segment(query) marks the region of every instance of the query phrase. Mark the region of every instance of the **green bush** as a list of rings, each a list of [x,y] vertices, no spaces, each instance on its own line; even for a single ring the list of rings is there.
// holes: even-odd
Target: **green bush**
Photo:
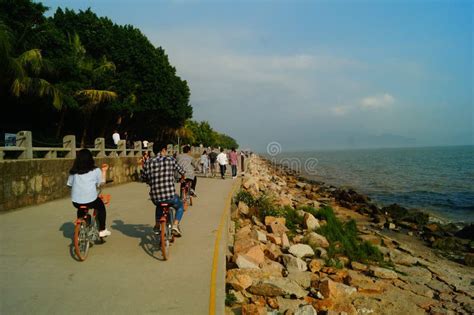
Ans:
[[[241,190],[235,195],[234,200],[234,202],[237,204],[241,201],[248,205],[250,207],[254,206],[255,204],[255,200],[253,196],[247,191],[243,190]]]
[[[344,223],[337,219],[332,209],[328,207],[321,209],[318,213],[318,218],[326,220],[327,224],[321,227],[318,232],[326,237],[330,244],[328,251],[328,255],[331,259],[340,254],[347,256],[352,261],[359,261],[364,263],[371,262],[383,263],[383,254],[374,246],[366,241],[361,241],[358,237],[358,232],[356,224],[354,220],[351,220]]]
[[[225,301],[225,305],[227,306],[231,306],[236,303],[237,299],[233,293],[227,293],[226,296]]]

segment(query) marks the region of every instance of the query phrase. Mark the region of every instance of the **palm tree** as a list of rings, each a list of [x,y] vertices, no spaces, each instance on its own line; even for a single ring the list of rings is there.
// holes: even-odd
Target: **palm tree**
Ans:
[[[84,121],[83,132],[81,142],[81,146],[85,146],[91,118],[93,113],[97,110],[98,106],[116,99],[118,96],[114,91],[90,88],[77,90],[74,95],[81,104],[82,102],[81,111],[83,113]],[[116,68],[113,62],[108,61],[104,56],[98,65],[94,64],[93,61],[86,59],[85,55],[86,51],[82,44],[78,35],[76,33],[68,39],[73,48],[74,56],[73,56],[77,67],[82,71],[91,75],[91,85],[94,86],[102,79],[104,75],[115,72]]]
[[[10,30],[2,23],[0,23],[0,54],[1,76],[2,83],[9,85],[12,95],[19,97],[26,94],[42,97],[46,96],[52,98],[52,104],[58,111],[62,106],[62,96],[59,90],[52,84],[44,79],[39,77],[44,70],[49,70],[48,63],[42,58],[41,50],[37,49],[32,49],[24,52],[17,57],[12,57],[12,45],[13,39]]]

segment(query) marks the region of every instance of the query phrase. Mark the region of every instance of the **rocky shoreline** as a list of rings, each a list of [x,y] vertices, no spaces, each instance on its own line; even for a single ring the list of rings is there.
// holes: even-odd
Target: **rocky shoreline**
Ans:
[[[226,291],[226,314],[463,314],[474,314],[474,268],[447,259],[437,254],[427,244],[435,248],[447,244],[449,249],[443,248],[442,252],[450,252],[456,260],[472,266],[472,236],[468,226],[461,229],[431,222],[426,214],[421,212],[415,214],[402,207],[395,205],[379,208],[367,197],[352,190],[346,190],[312,181],[306,181],[287,170],[272,166],[268,161],[253,155],[243,180],[241,190],[234,199],[235,203],[232,211],[227,258]]]

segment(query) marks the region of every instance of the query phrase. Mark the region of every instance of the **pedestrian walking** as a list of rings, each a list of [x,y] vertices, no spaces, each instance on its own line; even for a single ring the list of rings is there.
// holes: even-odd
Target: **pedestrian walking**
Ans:
[[[229,157],[232,173],[232,177],[234,180],[237,176],[237,172],[238,156],[235,148],[232,148],[230,154],[229,152]]]
[[[207,177],[209,172],[209,157],[207,153],[207,151],[204,151],[200,158],[200,162],[201,168],[203,175]]]
[[[220,153],[218,154],[216,159],[219,165],[222,179],[225,179],[226,165],[228,164],[228,160],[227,156],[224,152],[224,150],[222,147],[220,150]]]

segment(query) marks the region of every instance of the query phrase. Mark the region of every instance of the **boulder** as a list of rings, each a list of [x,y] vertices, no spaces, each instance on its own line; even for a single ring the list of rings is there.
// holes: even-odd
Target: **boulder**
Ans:
[[[395,271],[388,269],[379,267],[371,266],[370,269],[371,274],[376,277],[383,279],[397,279],[398,277],[397,273]]]
[[[416,264],[418,261],[418,259],[408,254],[406,254],[396,249],[390,249],[389,255],[392,261],[397,264],[402,265],[410,266]]]
[[[307,292],[300,287],[297,283],[289,279],[285,278],[269,278],[271,279],[262,280],[255,283],[248,289],[249,292],[256,295],[267,296],[278,296],[291,295],[301,298],[307,295]]]
[[[263,264],[262,263],[261,270],[267,275],[269,275],[273,277],[282,277],[284,268],[284,266],[277,262],[268,259],[267,258]]]
[[[279,246],[278,246],[273,243],[267,243],[265,247],[264,252],[265,256],[272,260],[276,261],[282,254],[282,253]]]
[[[315,255],[313,250],[309,245],[303,244],[297,244],[289,247],[289,253],[290,253],[299,258],[309,257],[313,257]]]
[[[245,274],[240,274],[233,272],[229,273],[229,271],[226,276],[226,283],[232,286],[235,290],[240,291],[242,291],[246,289],[252,285],[253,279],[249,275]]]
[[[361,273],[352,270],[348,270],[347,275],[344,280],[344,283],[353,287],[357,288],[359,292],[366,293],[381,293],[385,290],[378,284],[372,278],[368,277]]]
[[[248,205],[241,201],[239,201],[238,206],[238,210],[242,215],[247,216],[251,213],[250,212]]]
[[[307,234],[306,234],[302,241],[304,243],[309,245],[314,248],[318,247],[327,248],[329,247],[329,243],[325,237],[315,232],[311,232]]]
[[[276,297],[279,307],[279,313],[284,314],[293,314],[301,305],[302,304],[307,304],[300,300],[289,299],[278,296],[277,299]]]
[[[320,271],[325,265],[325,261],[322,259],[313,259],[309,264],[309,269],[314,273]]]
[[[286,233],[282,233],[281,235],[282,243],[282,249],[288,249],[290,247],[290,243],[288,237]]]
[[[252,238],[253,238],[259,241],[259,242],[266,243],[267,241],[267,239],[266,232],[263,232],[257,229],[253,229],[251,233]]]
[[[301,272],[299,271],[293,271],[288,274],[287,278],[299,284],[302,288],[306,289],[310,287],[311,285],[312,273],[308,271]]]
[[[307,270],[307,266],[305,262],[299,258],[295,257],[292,255],[282,255],[283,264],[284,264],[286,268],[289,272],[298,271],[305,271]]]
[[[306,305],[299,307],[294,313],[294,315],[317,315],[317,311],[315,309],[312,305]]]
[[[259,269],[258,263],[256,263],[252,260],[248,258],[244,255],[240,254],[238,254],[236,259],[236,263],[239,269]]]
[[[367,265],[354,261],[352,261],[351,264],[352,269],[358,271],[366,271],[368,269]]]
[[[282,243],[281,237],[279,236],[273,235],[275,234],[269,233],[271,234],[267,234],[267,239],[271,242],[277,245],[281,245]]]
[[[357,291],[357,289],[355,288],[341,283],[335,282],[329,279],[325,279],[320,282],[319,289],[324,297],[327,298],[335,298],[335,299],[348,297]]]
[[[312,214],[308,213],[305,213],[304,217],[303,221],[304,220],[305,227],[309,230],[314,230],[320,228],[319,220],[315,218]]]
[[[296,185],[297,188],[303,189],[305,188],[307,184],[303,182],[297,182]]]
[[[288,230],[285,225],[283,225],[277,221],[273,221],[269,226],[270,232],[276,235],[278,235],[280,236],[288,231]]]
[[[285,226],[286,222],[286,219],[282,217],[266,216],[264,220],[266,226],[270,226],[273,222],[278,222],[278,224]]]
[[[243,306],[242,304],[241,314],[244,315],[267,315],[267,312],[266,307],[253,304],[244,304]]]

